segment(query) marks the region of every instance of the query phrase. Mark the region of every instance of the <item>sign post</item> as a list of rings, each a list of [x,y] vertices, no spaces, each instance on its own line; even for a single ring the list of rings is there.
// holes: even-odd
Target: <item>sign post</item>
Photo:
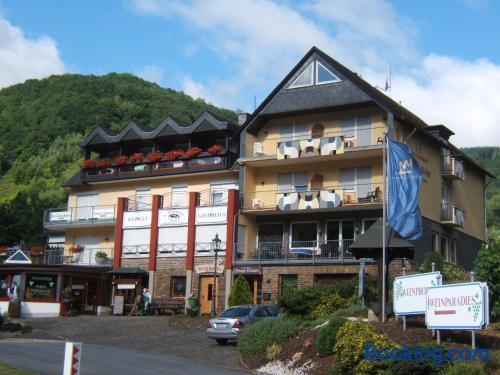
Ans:
[[[65,347],[65,355],[64,360],[63,375],[80,375],[81,354],[82,344],[80,343],[66,342]]]

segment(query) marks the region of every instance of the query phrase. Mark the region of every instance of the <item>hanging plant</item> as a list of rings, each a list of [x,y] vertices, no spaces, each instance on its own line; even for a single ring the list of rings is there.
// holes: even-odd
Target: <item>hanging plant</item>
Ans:
[[[216,145],[211,146],[207,151],[211,154],[218,154],[223,152],[224,150],[224,148],[220,145],[214,144]]]
[[[154,151],[156,152],[152,152],[147,155],[147,160],[152,162],[156,162],[160,161],[162,156],[160,152],[158,151]]]
[[[139,163],[143,161],[144,157],[145,156],[141,153],[139,152],[131,155],[128,160],[133,163]]]
[[[96,168],[107,168],[111,166],[111,160],[108,158],[104,158],[96,160]]]
[[[86,169],[95,168],[96,166],[96,160],[94,159],[87,159],[83,161],[82,166],[82,167]]]
[[[80,245],[74,245],[69,248],[69,252],[73,254],[77,254],[82,252],[84,250],[84,246]]]
[[[128,157],[124,155],[120,156],[115,157],[114,161],[116,165],[121,166],[125,164],[128,160]]]
[[[164,158],[169,161],[171,161],[175,160],[184,155],[184,152],[180,150],[173,150],[169,151],[164,154]]]
[[[198,147],[194,146],[195,147],[192,147],[185,152],[185,156],[186,155],[190,157],[194,157],[198,155],[202,152],[202,149]]]

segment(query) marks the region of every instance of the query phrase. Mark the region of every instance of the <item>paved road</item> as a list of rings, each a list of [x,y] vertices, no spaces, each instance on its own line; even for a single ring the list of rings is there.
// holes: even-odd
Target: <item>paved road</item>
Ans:
[[[246,374],[241,371],[231,370],[199,363],[188,360],[167,355],[154,354],[123,348],[119,348],[93,344],[82,344],[81,375],[87,375],[100,374],[104,375],[111,374],[127,375],[172,374],[188,374],[227,375]],[[52,341],[18,340],[1,340],[0,345],[0,362],[16,368],[34,371],[43,375],[53,375],[62,374],[62,370],[64,355],[64,343]]]

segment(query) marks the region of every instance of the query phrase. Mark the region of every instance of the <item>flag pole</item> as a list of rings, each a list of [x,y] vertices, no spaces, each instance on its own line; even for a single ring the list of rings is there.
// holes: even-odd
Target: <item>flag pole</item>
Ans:
[[[385,134],[385,139],[383,151],[383,211],[382,246],[382,304],[381,308],[382,320],[383,324],[386,320],[386,287],[387,289],[386,280],[386,209],[387,193],[386,195],[387,187],[386,179],[387,177],[386,154],[387,146],[388,146],[387,139],[387,134]]]

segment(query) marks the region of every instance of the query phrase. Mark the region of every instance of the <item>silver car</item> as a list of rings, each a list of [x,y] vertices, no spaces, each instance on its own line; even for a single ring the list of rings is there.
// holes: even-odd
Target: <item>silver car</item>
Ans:
[[[279,311],[277,307],[273,305],[242,305],[240,306],[234,306],[224,311],[219,317],[211,319],[208,323],[207,328],[207,334],[209,338],[215,339],[219,345],[223,345],[227,344],[228,340],[236,340],[239,334],[245,325],[249,324],[256,321],[268,318],[274,318],[279,315]]]

